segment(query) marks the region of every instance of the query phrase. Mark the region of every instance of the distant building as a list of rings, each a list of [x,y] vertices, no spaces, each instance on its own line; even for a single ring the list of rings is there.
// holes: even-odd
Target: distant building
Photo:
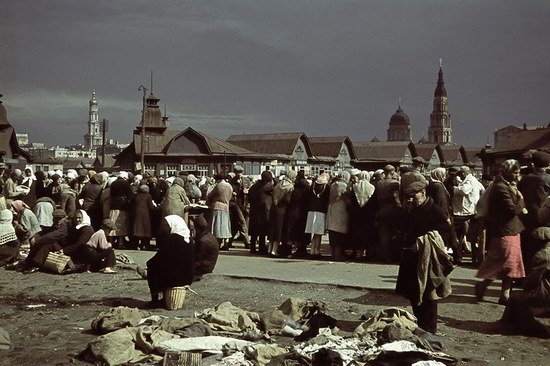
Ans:
[[[28,146],[29,144],[29,138],[27,133],[16,133],[16,138],[20,146]]]
[[[409,116],[405,113],[401,107],[401,97],[397,109],[390,119],[390,124],[388,130],[388,141],[412,141],[411,123],[409,120]]]
[[[96,98],[95,90],[93,90],[91,99],[89,101],[89,118],[87,123],[88,125],[88,132],[84,136],[85,145],[85,149],[90,150],[94,150],[98,147],[102,145],[102,131],[98,113],[98,102]]]
[[[428,142],[443,145],[452,144],[452,136],[451,115],[448,110],[448,100],[443,77],[442,62],[440,59],[440,65],[437,84],[434,94],[433,105],[433,110],[430,116],[430,124],[428,132]]]

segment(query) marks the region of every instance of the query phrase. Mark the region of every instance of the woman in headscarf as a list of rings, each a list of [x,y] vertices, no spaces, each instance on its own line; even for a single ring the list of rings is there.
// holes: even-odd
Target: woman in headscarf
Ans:
[[[37,198],[35,190],[36,188],[36,178],[31,167],[27,167],[24,171],[25,176],[22,181],[21,185],[29,188],[29,192],[21,198],[29,207],[33,207]]]
[[[101,208],[100,203],[100,198],[103,187],[106,181],[105,175],[101,173],[92,176],[88,182],[84,185],[78,197],[80,202],[82,202],[80,206],[83,209],[90,215],[93,227],[98,228],[101,223],[103,217]]]
[[[190,242],[190,231],[182,217],[178,215],[167,215],[161,222],[157,241],[158,251],[147,263],[147,278],[151,296],[152,302],[157,304],[160,300],[160,295],[165,290],[169,288],[189,285],[193,282],[194,276],[194,249]]]
[[[271,231],[268,249],[268,253],[273,256],[275,256],[279,254],[278,250],[281,242],[286,242],[286,238],[284,235],[284,226],[286,213],[292,192],[294,188],[294,182],[298,173],[294,170],[290,170],[282,178],[273,189],[272,195],[273,199],[273,203],[270,216]],[[282,256],[288,256],[291,252],[286,247],[281,251]]]
[[[520,216],[525,207],[523,196],[517,188],[517,183],[520,177],[520,166],[517,160],[509,159],[503,163],[501,175],[496,177],[489,196],[489,214],[487,218],[489,241],[489,247],[487,255],[480,267],[476,276],[484,280],[475,284],[475,293],[478,301],[482,301],[486,288],[496,279],[502,279],[501,292],[498,304],[507,304],[513,279],[524,278],[525,274],[520,243],[520,234],[524,229]]]
[[[309,191],[308,210],[305,233],[312,234],[311,245],[311,255],[314,257],[321,257],[321,239],[326,230],[326,214],[328,207],[330,191],[329,186],[329,182],[330,176],[326,173],[321,173],[312,186],[311,190]]]
[[[171,215],[178,215],[183,218],[185,214],[185,207],[191,204],[185,192],[183,179],[178,177],[173,180],[173,183],[167,190],[163,200],[160,205],[161,211],[161,216],[163,217]]]
[[[450,218],[450,195],[443,183],[446,178],[446,169],[442,167],[437,167],[431,171],[429,180],[429,184],[426,189],[427,197],[431,197],[435,204],[441,208],[445,214],[446,218]]]
[[[16,235],[15,229],[12,223],[13,221],[13,214],[9,209],[5,209],[0,212],[0,267],[5,265],[16,261],[18,256],[20,244],[18,239]]]
[[[30,240],[42,231],[38,220],[36,216],[30,208],[24,202],[20,200],[12,201],[12,207],[16,214],[16,231],[18,232],[18,236],[22,246],[30,247]]]
[[[149,192],[149,187],[144,184],[139,187],[138,193],[133,196],[131,203],[131,208],[130,212],[133,226],[131,244],[132,248],[150,249],[150,241],[152,237],[151,218],[151,214],[155,209],[152,198]]]
[[[335,260],[343,260],[343,249],[346,242],[348,230],[349,230],[349,188],[350,173],[344,171],[339,174],[330,187],[329,202],[326,219],[329,236],[329,242],[331,253],[331,257]]]
[[[77,209],[71,223],[68,227],[67,233],[67,237],[62,245],[64,254],[71,257],[74,262],[78,262],[78,254],[94,233],[94,229],[91,225],[91,221],[89,215],[83,209]]]
[[[228,241],[232,236],[229,209],[229,203],[232,197],[233,189],[231,185],[225,180],[225,173],[219,173],[216,177],[216,185],[209,195],[207,201],[208,206],[212,213],[211,222],[211,230],[213,235],[217,238],[222,250],[229,250]]]
[[[49,197],[42,197],[36,201],[33,211],[41,227],[43,232],[47,232],[52,230],[53,222],[53,212],[56,208],[55,202]]]
[[[38,199],[47,195],[46,185],[47,181],[46,173],[43,173],[45,172],[40,170],[35,173],[35,178],[36,178],[34,191],[35,195],[35,198]]]
[[[376,200],[371,200],[376,188],[370,183],[368,171],[361,171],[357,176],[357,182],[352,185],[351,190],[350,213],[349,244],[348,248],[354,251],[363,252],[373,242],[375,215]],[[367,254],[371,257],[371,254]]]
[[[104,219],[99,230],[93,233],[85,245],[82,245],[74,257],[77,262],[86,266],[89,270],[112,274],[117,272],[113,268],[116,264],[116,258],[114,250],[109,240],[109,232],[116,229],[116,225],[109,219]]]

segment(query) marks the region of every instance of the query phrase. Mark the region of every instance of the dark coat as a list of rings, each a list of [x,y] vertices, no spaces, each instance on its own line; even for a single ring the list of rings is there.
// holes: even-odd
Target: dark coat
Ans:
[[[522,218],[525,225],[529,230],[544,225],[538,221],[538,213],[546,199],[550,194],[550,174],[546,173],[544,169],[540,169],[535,172],[524,176],[518,184],[518,188],[524,197],[525,206],[529,212]]]
[[[449,218],[450,216],[450,195],[448,191],[442,182],[436,181],[430,181],[429,185],[426,188],[426,192],[427,196],[431,197],[435,204],[440,207],[443,211],[446,217]]]
[[[83,204],[82,202],[81,208],[89,212],[90,207],[98,202],[102,189],[101,185],[92,177],[92,180],[86,183],[83,188],[79,195],[79,199],[83,199]]]
[[[449,247],[451,242],[451,227],[441,208],[436,205],[431,198],[427,197],[426,201],[421,205],[413,208],[406,214],[404,222],[404,236],[403,249],[396,286],[396,292],[414,302],[418,301],[419,288],[417,277],[417,254],[413,249],[418,237],[423,236],[430,231],[437,231],[440,235],[445,243],[446,247]]]
[[[132,196],[130,182],[122,178],[119,178],[110,184],[110,210],[129,210],[130,206],[130,200]]]
[[[194,245],[195,251],[195,275],[200,275],[208,273],[212,273],[216,265],[219,253],[219,244],[215,236],[206,230],[196,236]]]
[[[193,282],[194,276],[194,250],[192,245],[186,241],[182,236],[175,234],[168,234],[157,239],[158,252],[152,258],[147,261],[148,277],[148,282],[151,294],[159,293],[169,288],[189,285]]]
[[[151,217],[151,213],[156,209],[153,204],[152,198],[150,194],[145,192],[139,192],[131,199],[131,216],[133,231],[132,230],[133,236],[140,238],[152,238]]]
[[[326,213],[327,212],[330,194],[330,188],[329,184],[321,184],[313,183],[312,188],[308,192],[308,201],[307,210],[310,211]]]
[[[68,227],[68,233],[67,237],[64,242],[63,250],[64,254],[72,257],[74,254],[80,250],[82,246],[86,245],[86,244],[94,233],[95,232],[92,226],[84,226],[78,229],[73,225],[68,226]]]
[[[523,200],[517,194],[516,188],[514,188],[503,177],[499,176],[495,178],[489,197],[489,214],[487,218],[488,224],[488,228],[490,235],[494,237],[513,236],[523,231],[525,227],[519,217],[525,205]]]
[[[307,218],[307,211],[309,195],[308,194],[311,189],[307,180],[303,178],[297,178],[294,185],[294,190],[292,191],[286,213],[286,224],[283,226],[286,227],[286,240],[296,242],[304,242],[309,234],[304,234]]]
[[[263,236],[267,235],[269,228],[270,212],[272,204],[272,194],[273,186],[271,182],[266,182],[261,180],[253,184],[248,193],[249,197],[250,210],[249,233],[252,236]]]

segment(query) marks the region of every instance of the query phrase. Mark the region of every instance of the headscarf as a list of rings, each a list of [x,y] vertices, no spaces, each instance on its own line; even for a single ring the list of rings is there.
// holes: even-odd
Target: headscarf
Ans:
[[[129,172],[122,171],[118,173],[118,177],[127,180],[129,176],[128,173]]]
[[[89,215],[85,211],[81,209],[77,209],[75,212],[75,216],[79,211],[82,215],[82,223],[75,226],[76,229],[78,230],[83,227],[87,226],[91,226],[91,219]]]
[[[139,192],[145,193],[149,193],[149,187],[146,185],[141,185],[139,188]]]
[[[350,177],[350,173],[345,171],[338,174],[337,178],[331,186],[330,188],[329,203],[332,204],[336,202],[347,190]]]
[[[30,185],[33,183],[31,182],[36,180],[36,179],[35,175],[34,175],[32,167],[27,167],[25,170],[25,175],[23,179],[21,184],[24,185],[28,185],[30,188]],[[26,171],[29,170],[31,174],[30,176],[26,176]]]
[[[164,218],[168,224],[170,228],[170,234],[175,234],[183,237],[187,243],[190,239],[190,231],[187,225],[181,216],[177,215],[169,215]]]
[[[30,209],[30,207],[25,203],[21,200],[16,200],[12,202],[12,205],[15,210],[17,213],[21,213],[25,208]]]
[[[373,194],[375,189],[374,185],[369,182],[369,173],[366,171],[361,171],[358,176],[358,182],[353,185],[353,190],[357,199],[357,201],[360,207],[363,207],[368,201]]]
[[[431,180],[434,181],[443,182],[445,179],[446,173],[446,169],[442,167],[437,167],[431,171],[430,176]]]
[[[328,184],[330,179],[330,176],[326,173],[322,173],[317,177],[316,182],[318,184]]]
[[[285,195],[293,190],[294,186],[293,182],[296,178],[297,172],[291,169],[278,183],[273,189],[272,196],[274,205],[277,205],[281,199],[283,199]]]
[[[5,209],[0,212],[0,245],[13,241],[18,240],[12,223],[13,219],[13,214],[9,209]]]
[[[67,172],[66,176],[71,179],[76,179],[78,177],[78,173],[73,169],[69,169]]]

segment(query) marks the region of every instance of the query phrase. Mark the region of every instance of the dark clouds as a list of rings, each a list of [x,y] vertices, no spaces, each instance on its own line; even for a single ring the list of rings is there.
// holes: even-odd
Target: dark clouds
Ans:
[[[470,145],[484,144],[495,128],[510,124],[547,124],[550,120],[550,80],[549,4],[543,0],[530,2],[504,1],[325,1],[321,0],[265,1],[112,1],[78,2],[68,0],[32,1],[4,0],[0,10],[0,87],[10,120],[19,132],[29,132],[31,140],[60,144],[81,142],[86,129],[87,103],[92,89],[96,89],[100,105],[100,118],[110,119],[110,136],[129,142],[132,128],[139,122],[141,101],[140,84],[149,84],[149,70],[155,70],[154,93],[166,104],[173,126],[183,128],[188,125],[223,138],[235,132],[303,131],[310,135],[349,135],[355,140],[385,139],[388,122],[400,97],[413,125],[414,140],[426,135],[437,76],[439,57],[443,58],[455,142]],[[44,132],[44,126],[66,126],[67,133]]]

